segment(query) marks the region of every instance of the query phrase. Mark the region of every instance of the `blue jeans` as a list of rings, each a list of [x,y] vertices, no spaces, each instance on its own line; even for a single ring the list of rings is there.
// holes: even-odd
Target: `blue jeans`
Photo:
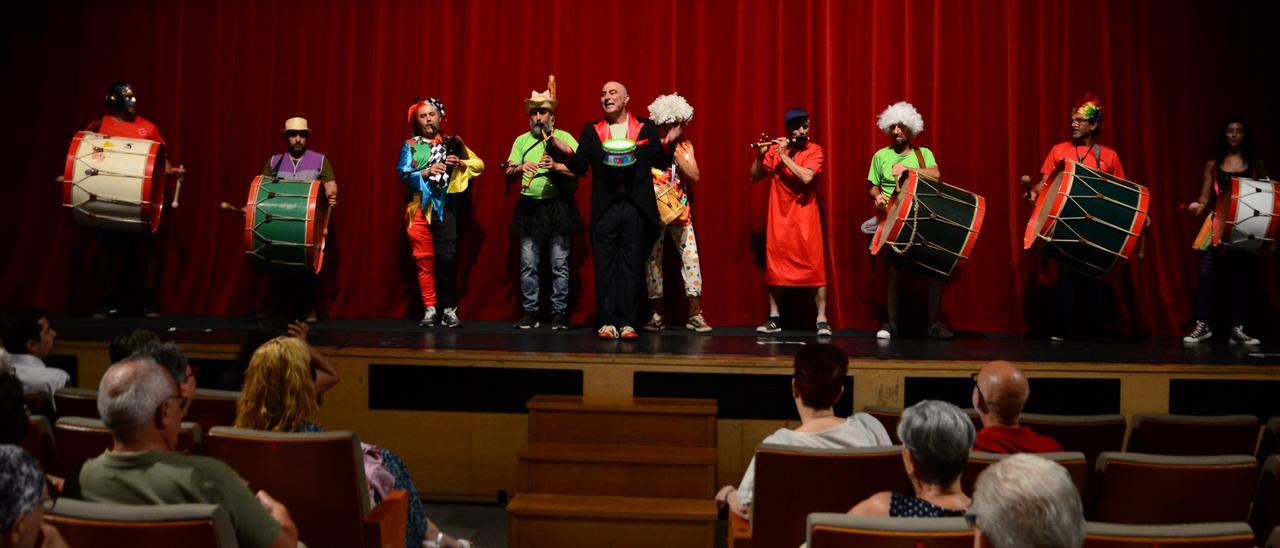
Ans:
[[[550,301],[553,314],[567,314],[569,286],[569,267],[570,237],[566,235],[554,235],[543,238],[521,236],[520,241],[520,283],[523,311],[535,313],[539,310],[539,269],[543,246],[549,243],[549,250],[552,280]]]

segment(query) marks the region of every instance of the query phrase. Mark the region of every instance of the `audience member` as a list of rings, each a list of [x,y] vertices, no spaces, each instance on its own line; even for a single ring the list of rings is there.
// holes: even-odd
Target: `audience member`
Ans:
[[[23,387],[21,382],[12,371],[0,371],[0,444],[21,445],[30,427],[30,413],[23,398]]]
[[[298,544],[298,532],[286,508],[263,491],[253,494],[234,470],[217,459],[174,453],[182,413],[177,403],[182,397],[174,378],[149,356],[135,355],[110,367],[99,385],[98,410],[113,439],[113,447],[102,455],[86,462],[80,473],[80,496],[89,501],[123,504],[155,504],[208,503],[221,505],[229,514],[240,545],[250,547],[292,548]]]
[[[43,520],[44,509],[42,504],[47,494],[45,476],[37,460],[20,447],[13,445],[0,445],[0,529],[4,533],[0,540],[0,548],[64,548],[68,546],[55,527]]]
[[[24,387],[24,394],[38,395],[48,401],[52,401],[54,393],[65,386],[69,380],[69,373],[60,369],[47,367],[43,361],[51,354],[57,333],[50,325],[45,313],[35,310],[20,310],[12,313],[7,317],[0,335],[5,349],[10,355],[10,363]]]
[[[306,323],[300,322],[285,323],[281,320],[263,319],[247,334],[238,351],[236,361],[233,368],[223,373],[218,380],[217,388],[221,390],[240,391],[244,383],[245,375],[252,357],[258,348],[267,342],[281,336],[294,337],[306,343],[309,327]],[[338,383],[340,379],[335,367],[321,354],[308,344],[307,346],[312,370],[312,379],[315,383],[318,394],[322,394]]]
[[[179,388],[181,414],[185,416],[195,396],[196,386],[196,380],[187,358],[176,343],[171,342],[161,343],[157,341],[147,343],[137,349],[134,354],[149,357],[164,368],[173,377]]]
[[[158,345],[161,341],[159,336],[151,330],[139,328],[118,333],[111,341],[108,348],[108,355],[111,363],[117,363],[130,356],[146,345],[154,343]]]
[[[783,428],[765,438],[763,443],[832,449],[893,445],[884,426],[876,418],[864,413],[857,413],[846,419],[835,416],[834,407],[844,392],[844,383],[847,377],[847,356],[840,348],[827,344],[808,344],[798,352],[795,359],[791,391],[802,424],[794,430]],[[738,516],[749,519],[754,489],[754,469],[755,461],[753,457],[738,488],[724,486],[716,496],[716,503],[727,506]]]
[[[926,400],[904,410],[897,428],[898,437],[903,443],[903,463],[914,490],[914,496],[888,491],[877,493],[853,507],[848,513],[855,515],[901,517],[946,517],[961,516],[971,501],[961,490],[960,478],[975,436],[973,423],[961,409],[951,404],[934,400]]]
[[[314,353],[300,337],[280,336],[263,344],[252,354],[237,408],[236,427],[279,432],[318,432],[323,430],[318,424],[317,386],[312,377],[312,360]],[[365,444],[363,450],[368,480],[372,488],[372,502],[375,506],[391,489],[404,489],[410,493],[406,544],[407,548],[418,548],[425,539],[446,547],[467,547],[470,543],[447,536],[428,518],[406,466],[398,455],[387,449]]]
[[[977,434],[973,450],[1005,454],[1026,452],[1031,453],[1057,452],[1064,450],[1058,442],[1049,437],[1035,433],[1030,429],[1019,424],[1019,417],[1030,394],[1029,384],[1023,373],[1012,363],[1005,361],[993,361],[984,366],[982,370],[974,375],[973,404],[980,414],[983,427]]]
[[[1086,528],[1080,496],[1067,470],[1057,463],[1029,454],[1009,456],[984,470],[977,480],[972,503],[964,517],[975,530],[975,548],[1080,548],[1085,540]]]

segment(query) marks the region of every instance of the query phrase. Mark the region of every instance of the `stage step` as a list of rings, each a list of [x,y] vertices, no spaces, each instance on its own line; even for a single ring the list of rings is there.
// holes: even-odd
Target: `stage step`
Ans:
[[[613,445],[695,447],[713,448],[717,446],[716,431],[716,417],[717,409],[715,400],[670,398],[554,396],[539,395],[532,398],[527,405],[529,412],[529,442],[534,443],[555,443]]]
[[[520,493],[579,495],[625,495],[631,497],[688,498],[710,499],[715,493],[717,455],[715,448],[569,444],[551,443],[531,443],[519,451],[520,469]]]
[[[710,499],[676,499],[540,494],[522,493],[515,496],[507,506],[510,548],[531,548],[581,546],[627,548],[631,547],[702,548],[714,546],[714,534],[717,512],[715,503]]]

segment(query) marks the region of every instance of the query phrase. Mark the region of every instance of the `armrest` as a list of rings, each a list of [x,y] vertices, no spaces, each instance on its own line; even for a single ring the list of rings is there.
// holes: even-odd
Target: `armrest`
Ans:
[[[369,548],[403,548],[405,544],[407,521],[408,499],[409,493],[401,488],[391,491],[380,504],[373,508],[364,520],[364,547]]]
[[[727,548],[751,548],[751,523],[732,512],[729,512],[727,543]]]

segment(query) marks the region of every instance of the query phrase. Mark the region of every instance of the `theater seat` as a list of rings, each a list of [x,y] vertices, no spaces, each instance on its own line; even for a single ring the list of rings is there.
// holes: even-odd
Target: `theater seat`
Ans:
[[[228,427],[213,427],[206,438],[206,448],[209,456],[226,462],[248,482],[251,491],[264,490],[287,507],[297,526],[303,541],[312,548],[336,547],[350,548],[401,547],[405,542],[408,496],[418,496],[396,489],[375,508],[371,508],[360,443],[354,432],[340,431],[313,433],[280,433]]]
[[[1273,455],[1263,464],[1258,483],[1251,511],[1250,522],[1260,545],[1271,531],[1280,525],[1280,455]]]
[[[1065,451],[1078,451],[1084,453],[1090,467],[1095,463],[1098,455],[1105,451],[1122,451],[1127,425],[1124,416],[1117,414],[1091,415],[1058,415],[1023,413],[1019,419],[1021,425],[1029,428],[1035,432],[1052,438],[1060,444]]]
[[[1280,527],[1276,527],[1276,528],[1272,530],[1265,544],[1265,548],[1280,548]]]
[[[900,444],[901,442],[897,435],[896,428],[901,419],[903,408],[899,407],[877,406],[866,406],[862,411],[878,419],[886,429],[893,443]],[[980,416],[976,410],[971,408],[962,409],[973,422],[975,427],[975,431],[979,430],[983,427]]]
[[[1246,521],[1259,471],[1252,455],[1195,457],[1191,456],[1172,456],[1126,453],[1103,453],[1096,464],[1096,507],[1092,519],[1102,522],[1130,524],[1167,524]]]
[[[852,546],[872,548],[967,548],[974,545],[974,534],[962,517],[944,518],[907,518],[852,516],[841,513],[811,513],[807,519],[807,544],[809,548],[842,548]]]
[[[1270,455],[1280,454],[1280,437],[1276,436],[1280,428],[1280,417],[1271,417],[1264,427],[1257,455],[1260,462],[1264,462]]]
[[[236,403],[240,395],[239,391],[229,391],[206,389],[197,389],[184,419],[199,424],[206,433],[215,426],[234,426],[236,414]]]
[[[1165,455],[1254,455],[1258,440],[1260,424],[1257,418],[1251,415],[1235,415],[1203,416],[1139,413],[1134,415],[1130,428],[1126,452]]]
[[[1084,490],[1086,485],[1087,469],[1087,462],[1083,453],[1077,452],[1053,452],[1049,453],[1038,453],[1037,456],[1056,462],[1066,468],[1071,477],[1073,483],[1083,499]],[[976,480],[984,469],[1011,455],[975,451],[971,451],[961,477],[961,486],[964,493],[972,495]]]
[[[47,417],[39,415],[31,415],[29,419],[29,428],[22,441],[22,447],[36,459],[47,474],[59,474],[57,467],[55,445],[51,426]]]
[[[103,546],[180,546],[186,548],[234,548],[238,546],[233,525],[226,511],[218,505],[208,504],[141,505],[125,505],[88,502],[67,498],[61,498],[46,505],[45,520],[57,528],[69,546],[78,547]]]
[[[97,390],[70,387],[57,390],[54,395],[54,404],[56,408],[56,412],[59,417],[71,416],[80,417],[98,418],[99,414],[97,406]]]
[[[81,466],[88,460],[96,457],[112,447],[113,443],[110,432],[101,420],[94,418],[64,416],[58,420],[53,429],[53,434],[57,451],[57,468],[66,477],[78,477]],[[190,454],[198,454],[202,452],[202,432],[197,424],[182,421],[175,450]]]
[[[1253,535],[1247,524],[1240,522],[1182,524],[1166,525],[1131,525],[1095,522],[1089,522],[1086,527],[1087,533],[1084,548],[1150,548],[1171,546],[1205,548],[1252,548],[1254,544]]]
[[[893,490],[910,493],[912,489],[903,466],[901,446],[836,450],[823,450],[762,443],[755,455],[755,489],[751,511],[751,545],[755,547],[798,546],[806,537],[806,521],[808,514],[815,512],[845,512],[864,499],[879,491]]]

